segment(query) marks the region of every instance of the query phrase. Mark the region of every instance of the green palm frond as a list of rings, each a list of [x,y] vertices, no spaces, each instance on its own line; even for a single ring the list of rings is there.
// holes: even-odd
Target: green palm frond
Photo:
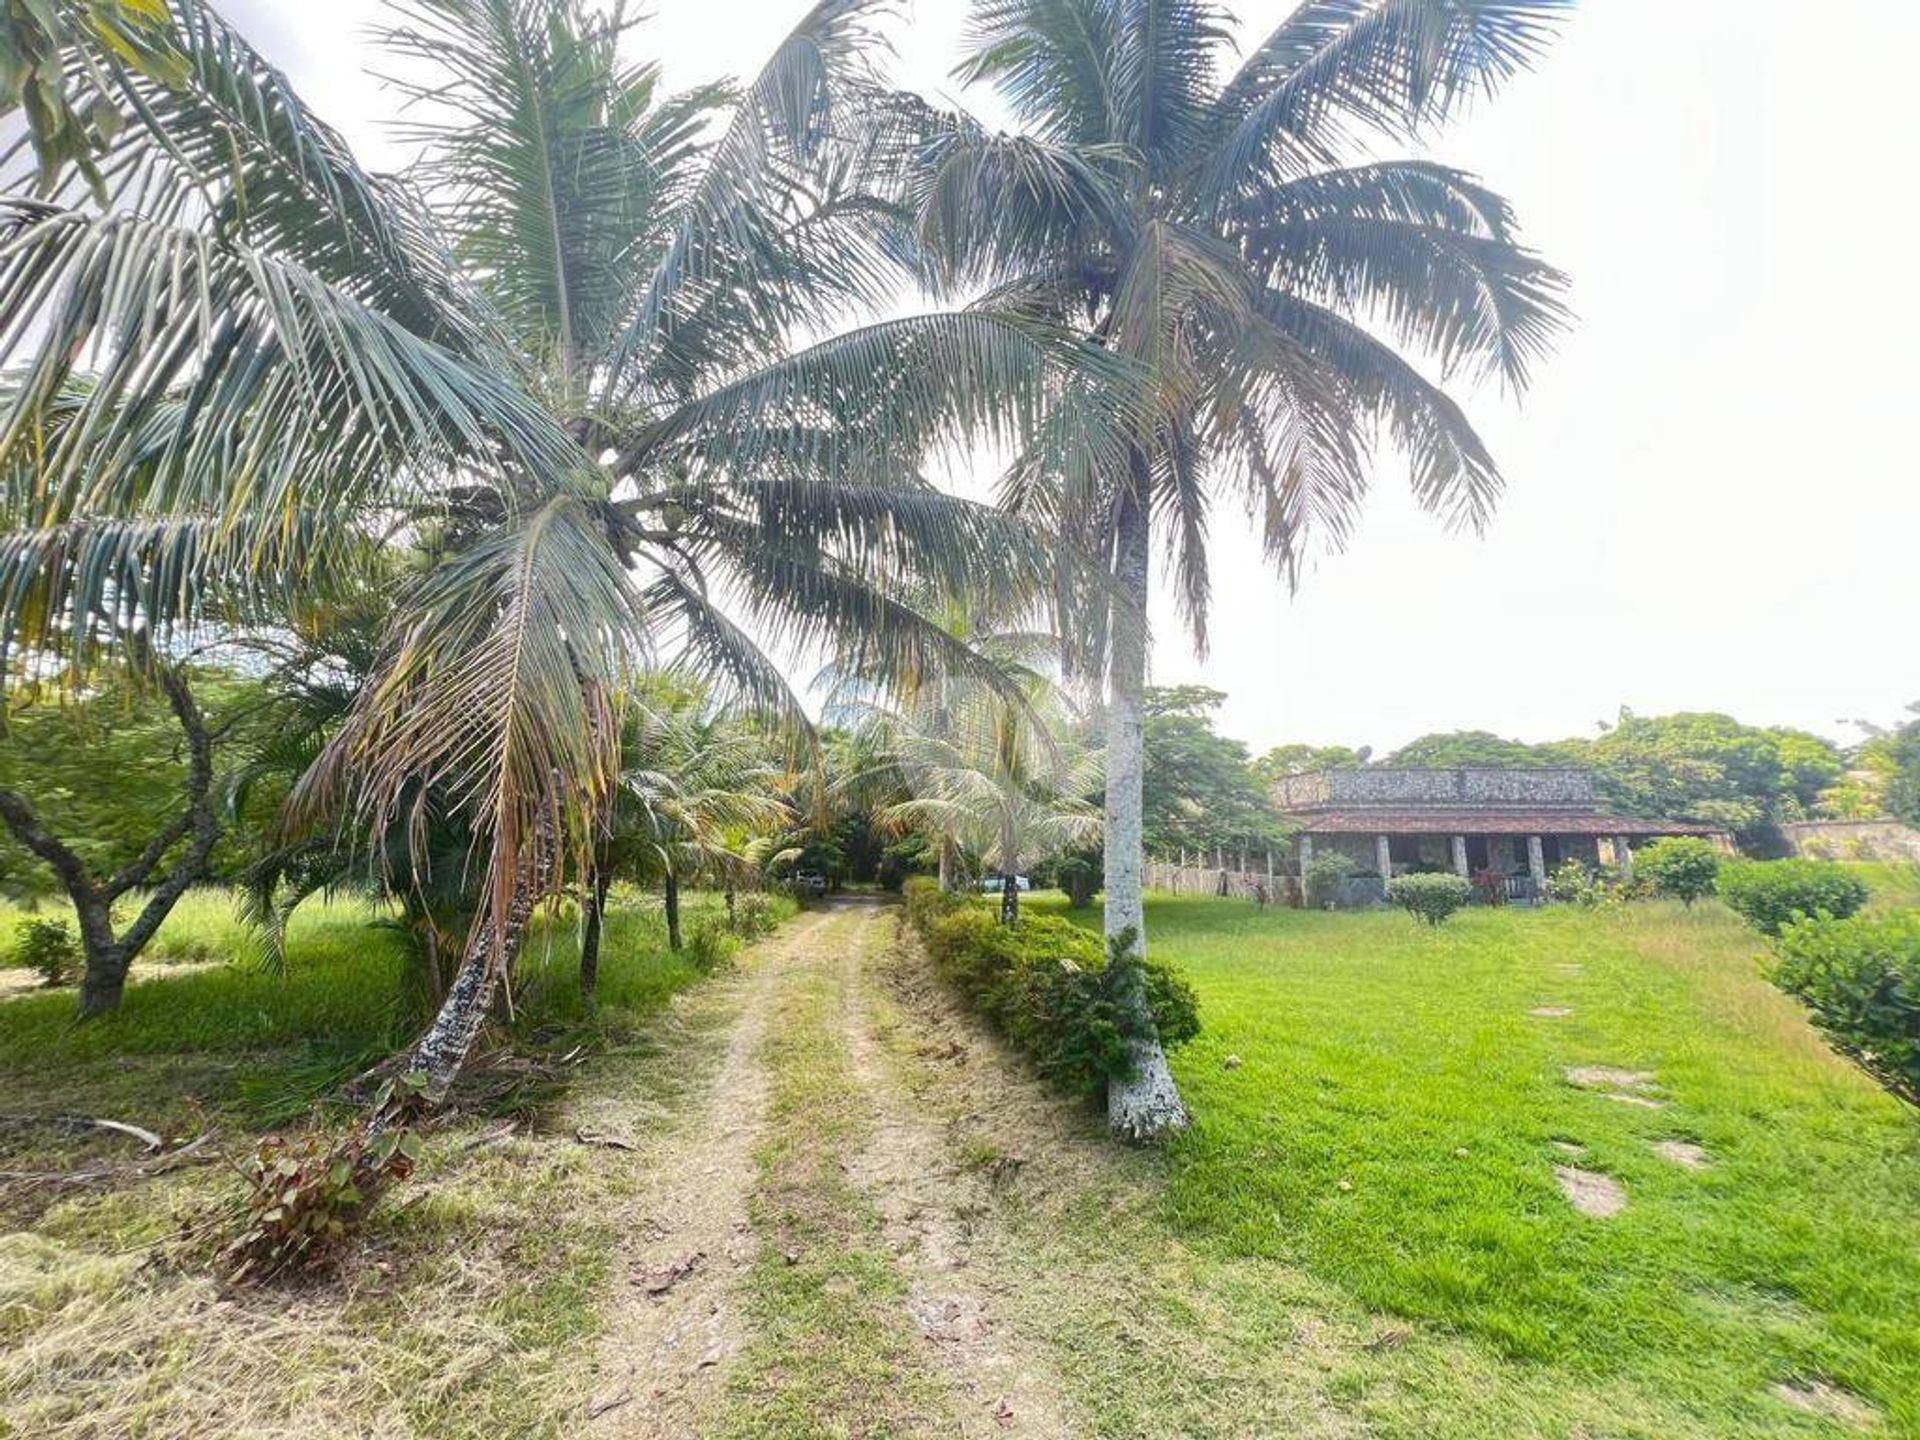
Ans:
[[[1228,199],[1254,176],[1289,177],[1333,165],[1353,142],[1354,125],[1405,138],[1425,124],[1447,120],[1468,98],[1489,93],[1538,58],[1572,8],[1573,0],[1307,0],[1258,45],[1218,95],[1206,164],[1196,172],[1195,191],[1209,204]]]

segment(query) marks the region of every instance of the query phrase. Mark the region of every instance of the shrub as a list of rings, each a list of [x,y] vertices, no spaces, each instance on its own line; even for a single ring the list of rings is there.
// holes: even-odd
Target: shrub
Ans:
[[[1054,917],[1027,916],[1014,926],[1001,925],[992,907],[940,894],[937,887],[908,883],[908,908],[939,974],[975,1009],[1033,1061],[1041,1074],[1070,1091],[1094,1091],[1131,1071],[1130,1041],[1140,1031],[1126,996],[1133,986],[1144,984],[1149,1014],[1163,1044],[1173,1048],[1199,1032],[1197,1000],[1188,984],[1163,963],[1138,958],[1130,936],[1118,937],[1106,955],[1097,939],[1081,928]]]
[[[1826,914],[1787,920],[1781,928],[1772,977],[1775,983],[1807,1004],[1817,1025],[1841,1048],[1890,1086],[1913,1098],[1920,1098],[1920,912],[1906,911],[1885,915],[1838,918]]]
[[[1596,882],[1590,869],[1580,859],[1570,858],[1564,861],[1549,874],[1546,883],[1546,894],[1549,899],[1561,903],[1575,903],[1590,906],[1595,903]]]
[[[72,983],[78,969],[78,954],[73,934],[67,923],[59,920],[28,919],[18,927],[12,963],[38,972],[44,985],[50,988]]]
[[[772,932],[777,923],[769,897],[764,894],[750,891],[734,894],[728,916],[728,928],[735,934],[747,940],[755,939]]]
[[[1389,899],[1430,925],[1439,925],[1452,914],[1469,903],[1473,893],[1471,883],[1463,877],[1449,873],[1405,875],[1392,881],[1388,888]]]
[[[1354,864],[1348,857],[1337,852],[1325,852],[1310,859],[1304,871],[1303,886],[1305,904],[1312,908],[1326,908],[1335,902],[1342,883],[1354,873]]]
[[[1745,862],[1721,868],[1717,890],[1726,903],[1762,933],[1776,937],[1787,922],[1797,916],[1825,915],[1844,919],[1863,908],[1869,896],[1865,884],[1839,864],[1813,860],[1791,859],[1759,862]]]
[[[1657,841],[1643,850],[1635,859],[1635,873],[1652,884],[1658,893],[1681,900],[1689,909],[1696,900],[1714,893],[1720,868],[1720,854],[1710,842],[1696,837],[1671,837]]]

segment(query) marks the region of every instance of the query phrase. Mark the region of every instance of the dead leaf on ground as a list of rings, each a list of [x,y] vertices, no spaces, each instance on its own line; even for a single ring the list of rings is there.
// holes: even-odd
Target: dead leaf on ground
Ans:
[[[696,1251],[656,1266],[638,1268],[633,1272],[632,1281],[651,1296],[663,1295],[698,1268],[705,1258],[704,1252]]]
[[[1411,1335],[1410,1329],[1402,1327],[1387,1330],[1365,1343],[1363,1348],[1370,1352],[1380,1352],[1399,1348]]]

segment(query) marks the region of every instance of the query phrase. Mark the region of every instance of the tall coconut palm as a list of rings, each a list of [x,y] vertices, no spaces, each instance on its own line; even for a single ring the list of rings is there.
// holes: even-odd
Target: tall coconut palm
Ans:
[[[1419,502],[1459,524],[1481,525],[1501,485],[1493,460],[1458,405],[1414,363],[1424,357],[1445,378],[1496,376],[1518,391],[1564,318],[1561,276],[1519,244],[1510,207],[1472,176],[1427,160],[1372,158],[1369,144],[1410,141],[1535,60],[1571,0],[1308,0],[1230,69],[1230,18],[1208,0],[976,0],[962,78],[996,84],[1024,131],[1004,136],[957,118],[920,153],[917,229],[935,282],[1068,323],[1148,372],[1157,412],[1134,431],[1124,459],[1089,454],[1057,467],[1058,446],[1024,456],[1007,477],[1006,503],[1077,536],[1108,559],[1122,603],[1143,611],[1157,535],[1194,640],[1204,648],[1209,517],[1223,499],[1246,507],[1273,562],[1291,579],[1315,532],[1338,543],[1360,511],[1378,432],[1406,457]],[[1085,593],[1069,635],[1107,684],[1106,933],[1144,937],[1141,891],[1142,700],[1147,637],[1105,594]],[[1160,1047],[1141,1042],[1132,1078],[1112,1085],[1109,1120],[1121,1135],[1147,1140],[1187,1122]]]
[[[41,198],[0,200],[0,358],[15,380],[0,407],[0,638],[87,654],[107,626],[144,628],[160,643],[193,624],[259,624],[397,535],[427,555],[400,593],[377,669],[296,796],[301,815],[346,814],[376,832],[423,827],[425,796],[444,797],[478,839],[485,866],[476,917],[446,1002],[415,1051],[413,1090],[437,1100],[469,1050],[534,907],[587,867],[596,824],[618,785],[616,696],[636,663],[666,651],[767,709],[797,718],[795,698],[741,623],[776,643],[856,642],[880,670],[976,664],[967,649],[893,597],[904,573],[940,590],[1012,594],[1036,582],[1047,557],[1023,529],[918,479],[930,447],[1080,429],[1075,442],[1110,449],[1097,409],[1067,418],[1081,388],[1061,377],[1096,363],[1029,316],[988,306],[850,325],[891,291],[900,244],[890,180],[905,114],[868,69],[870,0],[819,0],[753,80],[674,96],[623,57],[626,25],[579,0],[404,0],[388,39],[409,78],[410,132],[424,159],[407,177],[376,177],[204,0],[166,0],[169,67],[131,67],[96,26],[67,27],[67,70],[75,89],[104,85],[124,123],[97,127],[92,175],[43,170]]]

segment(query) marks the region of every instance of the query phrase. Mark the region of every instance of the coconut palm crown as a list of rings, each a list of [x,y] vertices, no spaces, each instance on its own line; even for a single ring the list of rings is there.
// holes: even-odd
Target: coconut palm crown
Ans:
[[[204,623],[259,625],[394,539],[416,557],[375,672],[298,796],[305,814],[346,811],[379,832],[423,793],[453,798],[484,848],[485,890],[470,947],[474,984],[451,1000],[471,1020],[513,952],[529,906],[586,867],[596,821],[618,787],[616,695],[636,663],[671,659],[790,719],[799,709],[761,644],[851,646],[881,672],[975,664],[967,649],[894,598],[901,579],[1019,606],[1046,574],[1047,546],[994,510],[943,495],[920,477],[927,452],[949,442],[1010,443],[1045,428],[1096,450],[1112,448],[1073,374],[1113,366],[1023,313],[987,305],[856,324],[895,296],[907,247],[896,182],[912,115],[867,66],[873,0],[820,0],[750,82],[666,94],[653,67],[630,64],[627,19],[577,0],[401,0],[387,37],[421,161],[402,177],[375,176],[204,0],[167,0],[167,23],[144,39],[167,63],[136,65],[95,26],[68,26],[66,67],[98,134],[87,171],[41,171],[40,197],[0,201],[0,637],[14,653],[55,648],[82,662],[100,637],[139,627],[163,639]]]
[[[921,150],[914,189],[919,237],[933,283],[1069,324],[1143,371],[1156,405],[1121,462],[1089,452],[1060,468],[1056,443],[1023,456],[1007,475],[1005,501],[1106,556],[1117,585],[1107,593],[1062,587],[1068,638],[1108,685],[1106,932],[1145,937],[1140,900],[1141,699],[1147,652],[1139,626],[1115,623],[1114,603],[1144,608],[1156,534],[1187,624],[1205,650],[1209,525],[1222,502],[1246,511],[1274,564],[1292,581],[1314,536],[1338,544],[1357,519],[1382,438],[1406,461],[1418,501],[1455,524],[1482,525],[1502,483],[1490,453],[1442,382],[1494,378],[1518,392],[1566,318],[1563,277],[1519,242],[1511,207],[1473,176],[1427,159],[1375,159],[1372,147],[1413,142],[1537,59],[1572,0],[1308,0],[1234,64],[1230,16],[1207,0],[976,0],[961,79],[993,83],[1022,128],[1000,135],[958,116]],[[1149,1044],[1110,1096],[1110,1119],[1122,1133],[1145,1139],[1186,1121],[1162,1055]]]

